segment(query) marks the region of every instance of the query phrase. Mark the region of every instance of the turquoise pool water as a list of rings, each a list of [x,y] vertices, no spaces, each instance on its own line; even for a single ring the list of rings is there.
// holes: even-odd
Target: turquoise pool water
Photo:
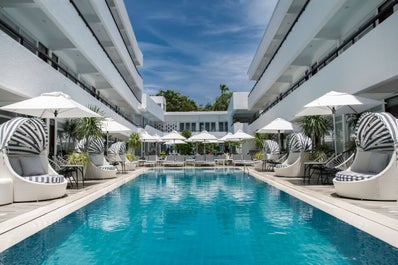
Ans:
[[[291,196],[236,170],[230,169],[189,169],[169,170],[161,169],[151,171],[101,198],[0,254],[0,264],[188,264],[380,264],[398,264],[398,250]]]

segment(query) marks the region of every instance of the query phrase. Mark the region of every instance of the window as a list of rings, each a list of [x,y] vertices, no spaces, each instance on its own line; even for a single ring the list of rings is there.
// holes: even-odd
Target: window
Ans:
[[[38,57],[42,59],[43,61],[47,62],[48,50],[48,48],[41,43],[39,41],[38,46]]]
[[[210,131],[212,132],[216,131],[216,123],[215,122],[211,122],[210,127]]]
[[[210,124],[211,123],[207,122],[205,124],[205,129],[206,131],[210,131]]]
[[[185,129],[187,130],[191,130],[191,128],[190,123],[185,123]]]
[[[52,52],[52,56],[51,60],[52,58],[52,62],[51,64],[54,69],[58,70],[58,63],[59,59],[57,55],[53,53]]]
[[[184,123],[180,123],[180,131],[183,131],[184,129]]]
[[[191,123],[191,130],[192,132],[196,131],[196,123]]]
[[[199,124],[199,131],[203,131],[204,129],[204,123],[202,122],[200,123]]]
[[[224,123],[223,122],[219,122],[219,131],[225,131],[224,128]]]

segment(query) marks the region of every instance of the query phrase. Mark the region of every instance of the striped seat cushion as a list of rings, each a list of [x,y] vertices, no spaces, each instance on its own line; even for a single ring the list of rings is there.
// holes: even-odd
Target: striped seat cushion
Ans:
[[[98,169],[112,171],[116,170],[118,169],[114,166],[110,165],[106,165],[102,166],[97,166]]]
[[[23,178],[28,180],[30,181],[42,183],[61,183],[65,180],[63,175],[53,174],[46,174],[46,175],[28,176],[24,176]]]
[[[377,174],[373,174],[369,172],[362,172],[344,171],[340,171],[336,173],[336,177],[335,180],[338,181],[361,181],[359,180],[369,179],[375,176]]]

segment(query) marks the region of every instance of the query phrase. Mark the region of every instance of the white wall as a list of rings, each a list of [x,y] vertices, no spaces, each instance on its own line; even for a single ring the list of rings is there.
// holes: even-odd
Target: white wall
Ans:
[[[291,120],[295,118],[295,114],[302,110],[303,106],[318,97],[332,90],[355,94],[360,92],[365,89],[378,85],[389,79],[397,78],[398,74],[398,33],[397,29],[398,21],[398,13],[395,13],[373,30],[366,35],[310,79],[274,107],[259,118],[249,126],[249,131],[254,132],[276,118],[279,117]]]
[[[0,31],[0,58],[2,58],[0,65],[0,88],[16,94],[22,95],[28,98],[38,96],[42,93],[46,92],[61,91],[71,96],[71,98],[85,106],[94,105],[100,107],[106,117],[110,117],[135,131],[136,127],[130,123],[90,95],[77,85],[36,56],[13,40],[5,32]],[[6,104],[11,103],[6,101]]]
[[[121,58],[123,62],[130,70],[130,74],[132,75],[136,85],[142,92],[143,88],[143,81],[141,77],[138,73],[125,45],[111,14],[105,1],[90,1],[97,14],[103,22],[103,24],[115,47],[119,53]]]
[[[71,4],[67,1],[39,0],[45,4],[42,5],[43,10],[84,56],[105,78],[115,91],[117,91],[136,112],[138,112],[139,103],[126,84],[95,39],[92,34],[78,15],[76,11]]]
[[[319,31],[329,20],[346,0],[336,0],[334,1],[310,1],[302,15],[295,25],[293,30],[287,37],[284,43],[272,61],[266,72],[264,73],[262,77],[258,82],[255,88],[251,93],[248,100],[249,109],[252,109],[258,100],[276,81],[295,59],[304,49],[308,44],[316,35]]]

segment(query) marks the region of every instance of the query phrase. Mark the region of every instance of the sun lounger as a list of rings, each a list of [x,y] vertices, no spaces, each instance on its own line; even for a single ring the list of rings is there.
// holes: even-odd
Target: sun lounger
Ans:
[[[397,149],[398,139],[397,135],[398,129],[398,124],[396,119],[390,113],[364,113],[359,119],[356,128],[356,141],[357,147],[354,160],[351,166],[346,170],[337,172],[333,182],[337,194],[340,196],[359,199],[374,200],[398,200],[398,177]]]
[[[2,154],[0,157],[0,170],[1,178],[11,180],[13,184],[8,187],[12,188],[13,200],[15,202],[32,201],[45,200],[57,198],[64,196],[66,192],[67,182],[63,175],[58,174],[50,165],[47,156],[47,146],[48,142],[46,125],[39,119],[17,117],[0,125],[0,132],[1,138],[0,147]]]

